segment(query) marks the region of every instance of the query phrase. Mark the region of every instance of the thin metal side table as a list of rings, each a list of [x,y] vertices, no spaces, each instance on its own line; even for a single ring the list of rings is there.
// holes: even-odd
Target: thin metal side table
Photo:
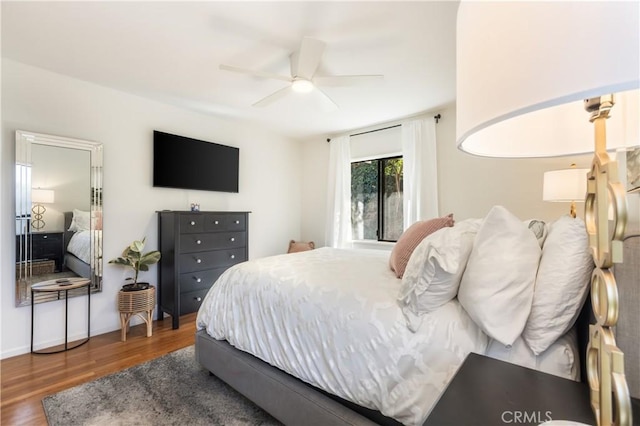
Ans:
[[[90,312],[91,280],[83,278],[67,278],[69,279],[50,280],[35,284],[31,286],[31,353],[38,354],[52,354],[62,352],[79,347],[89,341],[90,337]],[[60,292],[64,292],[65,302],[65,336],[64,349],[53,351],[34,351],[33,347],[34,339],[34,319],[35,315],[34,308],[34,297],[36,293],[43,293],[45,292],[57,292],[60,298]],[[87,337],[70,348],[68,344],[68,291],[84,287],[87,287]]]

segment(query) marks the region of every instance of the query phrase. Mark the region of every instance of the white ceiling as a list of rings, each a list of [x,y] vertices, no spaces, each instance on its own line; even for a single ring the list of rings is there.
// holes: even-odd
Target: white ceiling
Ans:
[[[455,98],[455,27],[457,2],[184,2],[21,2],[2,1],[2,56],[14,60],[109,87],[204,113],[259,121],[290,137],[301,139],[338,133],[429,111],[453,102]],[[326,47],[317,75],[352,74],[384,74],[384,80],[366,86],[328,87],[323,89],[341,108],[326,112],[316,94],[292,94],[267,107],[257,108],[250,105],[289,83],[219,70],[219,64],[225,64],[289,75],[289,55],[298,48],[304,35],[325,41]]]

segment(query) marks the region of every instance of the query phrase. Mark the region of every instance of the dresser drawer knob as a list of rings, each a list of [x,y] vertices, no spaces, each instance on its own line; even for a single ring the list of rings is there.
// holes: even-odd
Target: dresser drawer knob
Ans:
[[[197,223],[195,221],[191,221],[190,224],[192,226],[193,226]]]
[[[231,242],[234,242],[235,240],[234,236],[233,238],[232,236],[230,239]]]
[[[196,263],[200,264],[202,261],[200,258],[196,258]]]
[[[203,280],[202,279],[198,277],[194,277],[195,281],[198,283],[199,283]]]
[[[197,240],[196,243],[197,244],[199,245],[203,242],[201,240]]]
[[[198,302],[201,302],[202,300],[202,298],[200,297],[195,297],[194,300]]]
[[[45,235],[44,234],[43,239],[47,239],[48,237],[49,236]]]
[[[235,255],[232,254],[230,257],[231,259],[235,259]]]
[[[219,221],[217,220],[213,222],[215,223],[213,224],[218,225],[219,223]]]
[[[236,219],[235,224],[240,224],[240,222],[241,221],[237,220]]]

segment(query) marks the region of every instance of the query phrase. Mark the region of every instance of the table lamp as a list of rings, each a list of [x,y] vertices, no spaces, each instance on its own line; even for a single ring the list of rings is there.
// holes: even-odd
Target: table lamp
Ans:
[[[37,188],[33,188],[31,192],[31,200],[33,204],[32,209],[32,216],[31,225],[33,229],[38,230],[42,229],[45,225],[45,222],[43,218],[46,210],[44,203],[54,203],[54,190],[43,189]]]
[[[590,169],[578,169],[574,163],[572,167],[568,169],[549,171],[544,173],[543,180],[543,200],[551,202],[570,202],[570,214],[574,219],[577,215],[576,206],[576,201],[583,201],[587,191],[587,174]]]
[[[585,220],[595,267],[591,283],[592,304],[597,323],[590,326],[590,338],[587,353],[587,367],[592,409],[598,425],[628,425],[632,423],[630,396],[624,372],[624,355],[616,345],[612,329],[618,319],[618,294],[614,275],[609,269],[615,262],[622,262],[622,244],[627,218],[625,191],[618,179],[617,163],[609,158],[608,149],[625,149],[640,144],[638,133],[638,89],[640,85],[640,47],[639,2],[484,2],[462,1],[458,10],[457,33],[457,145],[462,150],[476,155],[515,158],[557,156],[593,152],[594,158],[587,179]]]

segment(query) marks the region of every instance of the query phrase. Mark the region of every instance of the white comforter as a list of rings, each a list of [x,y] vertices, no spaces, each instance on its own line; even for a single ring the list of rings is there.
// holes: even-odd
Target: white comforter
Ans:
[[[102,255],[102,230],[84,230],[74,233],[72,236],[67,247],[67,252],[71,253],[84,262],[90,265],[94,269],[94,273],[102,277],[102,262],[98,262],[98,268],[94,265],[94,256],[91,255],[91,250],[92,244],[98,250],[98,254],[96,257],[100,258]]]
[[[74,233],[72,236],[67,247],[67,251],[86,263],[89,264],[91,260],[91,230],[84,230]]]
[[[197,324],[216,339],[225,339],[233,345],[309,383],[357,404],[374,409],[405,424],[422,424],[437,398],[469,352],[484,353],[488,338],[468,316],[456,299],[426,317],[416,333],[409,331],[402,313],[396,301],[400,282],[388,268],[388,252],[373,250],[346,250],[323,248],[307,252],[269,257],[239,264],[227,270],[210,290],[198,313]]]

